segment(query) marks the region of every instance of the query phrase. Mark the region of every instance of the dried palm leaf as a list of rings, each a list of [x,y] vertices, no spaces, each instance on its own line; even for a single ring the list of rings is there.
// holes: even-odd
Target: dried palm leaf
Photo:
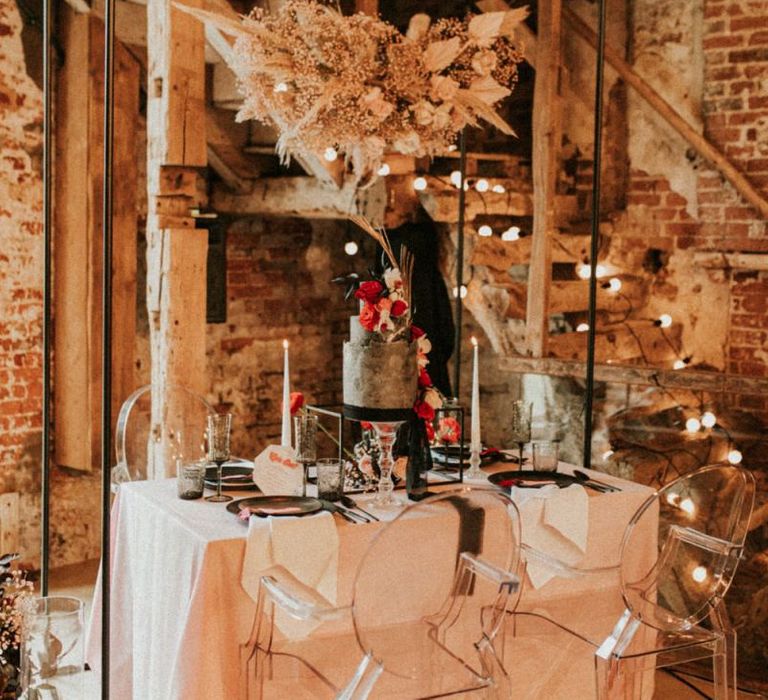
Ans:
[[[370,223],[366,217],[357,214],[353,214],[348,217],[350,221],[359,227],[379,243],[393,267],[399,269],[399,264],[395,257],[389,240],[385,230],[382,228],[377,229]]]

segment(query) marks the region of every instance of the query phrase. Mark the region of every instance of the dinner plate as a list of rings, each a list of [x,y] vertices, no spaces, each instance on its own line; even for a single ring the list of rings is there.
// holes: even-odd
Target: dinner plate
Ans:
[[[317,512],[323,508],[321,501],[315,498],[294,496],[255,496],[230,502],[226,507],[229,512],[239,516],[240,512],[245,509],[249,510],[250,514],[262,517],[273,516],[300,516]]]
[[[560,488],[564,488],[573,484],[577,484],[580,482],[574,476],[556,472],[550,472],[526,470],[515,470],[509,471],[497,472],[488,476],[489,481],[495,485],[508,490],[513,486],[529,488],[540,488],[547,485],[556,485]]]
[[[222,490],[252,491],[259,490],[253,480],[253,466],[246,464],[224,464],[222,468]],[[205,485],[208,489],[217,487],[217,469],[214,465],[206,468],[205,477]]]

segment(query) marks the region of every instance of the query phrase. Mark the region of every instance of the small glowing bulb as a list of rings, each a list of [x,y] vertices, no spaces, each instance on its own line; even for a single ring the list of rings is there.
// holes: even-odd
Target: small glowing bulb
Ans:
[[[608,272],[607,267],[601,264],[597,264],[596,267],[596,277],[599,278],[606,276]]]
[[[358,253],[358,244],[354,241],[347,241],[344,246],[344,251],[347,255],[352,256]]]
[[[693,569],[692,573],[692,577],[694,581],[698,583],[702,583],[707,577],[707,569],[703,566],[699,565]]]
[[[667,502],[671,505],[674,505],[678,503],[680,499],[679,494],[675,493],[669,493],[666,498]]]
[[[274,90],[275,93],[280,93],[287,92],[288,90],[288,85],[284,82],[280,82],[275,85]]]
[[[428,185],[426,178],[420,176],[413,180],[413,188],[417,191],[425,191]]]
[[[610,279],[608,284],[610,290],[614,292],[618,292],[622,286],[622,281],[618,278],[615,277]]]
[[[714,413],[710,411],[706,411],[701,415],[700,419],[701,425],[707,428],[711,428],[715,426],[717,419]]]
[[[695,511],[695,504],[691,498],[686,498],[681,501],[679,505],[680,509],[687,513],[687,514],[692,515]]]
[[[608,460],[613,456],[614,452],[614,451],[610,449],[605,451],[602,455],[603,462]]]
[[[478,234],[483,237],[489,237],[493,235],[493,229],[488,225],[481,225],[477,230]]]
[[[484,179],[479,179],[476,184],[475,187],[477,191],[482,193],[487,192],[490,187],[489,182]]]
[[[282,343],[284,349],[287,350],[289,346],[289,341],[286,339],[284,339]]]
[[[582,322],[576,327],[576,331],[579,332],[585,332],[589,331],[589,324]]]
[[[585,280],[590,278],[590,273],[591,269],[589,264],[585,263],[582,263],[577,266],[576,271],[578,277]]]
[[[467,294],[467,289],[465,285],[461,285],[460,289],[460,296],[462,299],[466,298]],[[455,287],[453,289],[453,297],[456,298],[459,294],[459,290]]]
[[[460,171],[456,170],[451,172],[450,177],[450,182],[457,188],[461,187],[462,176]]]
[[[383,163],[378,170],[378,175],[384,177],[390,174],[391,170],[389,164],[385,163]]]
[[[447,152],[452,152],[456,151],[458,147],[454,144],[450,144],[447,149],[449,151]]]
[[[727,460],[730,464],[734,465],[738,465],[742,462],[743,456],[741,452],[737,449],[733,449],[728,452]]]
[[[672,324],[672,317],[668,314],[662,314],[658,319],[659,325],[663,328],[669,328]]]
[[[682,369],[686,367],[686,363],[681,359],[678,359],[674,361],[673,365],[673,369],[677,370]]]
[[[477,337],[472,336],[471,338],[471,342],[474,347],[476,347],[478,346],[478,342],[476,338]]]
[[[694,417],[692,417],[687,419],[685,424],[686,430],[690,433],[695,433],[699,431],[701,427],[700,420]]]
[[[324,152],[324,157],[326,161],[331,162],[335,161],[338,157],[338,153],[335,148],[331,147],[327,147]]]
[[[502,241],[517,241],[520,237],[520,228],[517,226],[512,226],[502,233],[501,238]]]
[[[504,186],[500,184],[495,184],[492,188],[493,193],[501,194],[506,192],[506,190]]]

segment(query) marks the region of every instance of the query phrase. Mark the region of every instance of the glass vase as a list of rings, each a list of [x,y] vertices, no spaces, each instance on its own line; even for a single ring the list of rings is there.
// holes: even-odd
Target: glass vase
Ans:
[[[27,700],[42,700],[47,698],[59,700],[82,700],[84,690],[83,602],[76,598],[53,596],[31,600],[23,615],[21,649],[21,697]]]
[[[373,502],[376,507],[383,508],[393,508],[401,505],[400,501],[393,496],[394,484],[392,480],[392,474],[394,465],[393,448],[398,429],[403,421],[395,422],[371,422],[375,431],[380,452],[379,460],[380,474],[377,493]]]

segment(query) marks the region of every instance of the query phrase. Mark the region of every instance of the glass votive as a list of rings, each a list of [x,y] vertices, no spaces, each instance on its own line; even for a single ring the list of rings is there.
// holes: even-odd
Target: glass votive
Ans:
[[[77,700],[83,698],[84,664],[83,621],[83,602],[76,598],[59,596],[50,596],[29,601],[22,614],[21,667],[21,678],[22,698],[57,698],[61,700]]]
[[[185,462],[182,460],[177,460],[177,489],[178,497],[185,500],[192,500],[202,498],[204,491],[205,474],[208,463],[205,459],[193,462]]]
[[[532,447],[532,459],[533,469],[536,471],[553,472],[557,470],[559,449],[559,443],[555,441],[535,442]]]
[[[339,500],[343,494],[343,470],[341,461],[337,458],[326,458],[318,461],[316,465],[317,476],[318,498],[331,501]]]
[[[295,448],[297,457],[297,461],[305,465],[314,463],[316,459],[317,447],[317,442],[316,438],[318,422],[318,416],[313,413],[303,413],[294,417],[295,440]]]

